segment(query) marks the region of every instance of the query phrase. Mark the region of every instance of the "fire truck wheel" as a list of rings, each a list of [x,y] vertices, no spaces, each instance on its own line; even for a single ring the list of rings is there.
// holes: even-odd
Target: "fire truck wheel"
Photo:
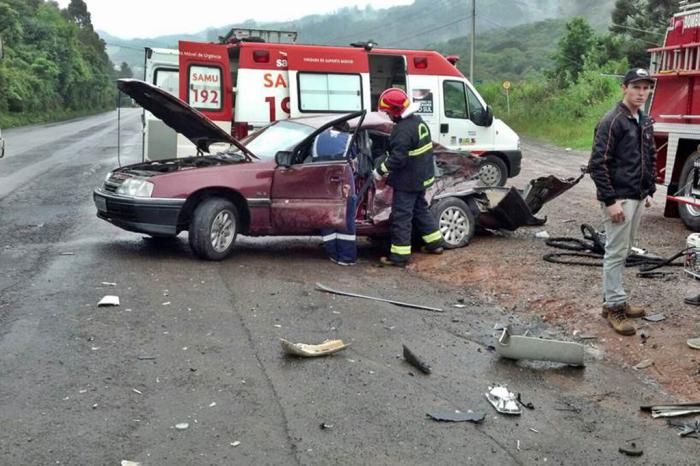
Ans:
[[[479,173],[479,175],[482,185],[492,187],[499,186],[504,186],[507,180],[508,174],[508,170],[506,165],[499,157],[492,155],[487,155],[481,163]]]
[[[700,157],[700,152],[693,152],[684,163],[678,185],[682,187],[682,196],[690,196],[691,194],[693,179],[693,168],[695,163]],[[700,231],[700,208],[685,204],[679,204],[679,213],[682,220],[689,229],[696,232]]]
[[[473,237],[475,232],[476,222],[474,214],[465,202],[455,197],[449,197],[438,201],[429,208],[438,222],[438,226],[443,238],[445,249],[452,249],[466,246]]]
[[[189,230],[189,244],[194,254],[201,259],[216,261],[221,260],[228,256],[232,251],[238,229],[238,213],[236,208],[230,201],[220,198],[212,198],[204,201],[198,205],[194,212],[192,221]]]

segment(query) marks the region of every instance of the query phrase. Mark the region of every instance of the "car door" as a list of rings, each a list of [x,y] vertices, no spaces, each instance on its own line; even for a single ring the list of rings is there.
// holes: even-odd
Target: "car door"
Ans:
[[[303,152],[310,150],[315,141],[324,130],[357,116],[364,118],[364,112],[358,112],[337,120],[317,130],[295,149],[296,162],[287,167],[279,166],[274,171],[271,195],[271,211],[273,228],[276,234],[312,234],[323,228],[345,228],[347,221],[347,203],[349,196],[353,194],[353,171],[349,161],[349,148],[352,144],[356,131],[352,135],[343,159],[316,161]]]
[[[493,125],[487,127],[479,126],[473,121],[478,121],[480,113],[485,111],[485,108],[471,88],[462,80],[451,78],[442,78],[441,95],[442,93],[439,132],[438,141],[443,145],[455,150],[464,150],[477,153],[486,151],[493,147]]]

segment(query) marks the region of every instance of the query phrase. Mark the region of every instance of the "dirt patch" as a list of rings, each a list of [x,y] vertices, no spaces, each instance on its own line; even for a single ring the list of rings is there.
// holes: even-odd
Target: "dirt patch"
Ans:
[[[543,227],[518,229],[515,233],[476,237],[468,247],[438,256],[416,255],[414,269],[417,273],[452,285],[461,287],[487,301],[496,303],[514,313],[529,315],[561,327],[574,339],[583,335],[597,337],[586,341],[602,350],[607,358],[620,364],[632,366],[648,358],[655,363],[642,371],[663,385],[669,392],[687,400],[696,398],[700,387],[700,352],[686,346],[687,338],[700,336],[700,307],[683,304],[685,294],[698,291],[700,284],[683,273],[681,266],[662,269],[674,273],[671,279],[645,279],[636,276],[637,268],[626,268],[625,285],[633,304],[645,307],[648,313],[664,313],[668,319],[658,323],[637,320],[637,336],[623,337],[614,332],[600,315],[602,300],[602,268],[551,264],[542,260],[544,254],[557,251],[534,236],[537,231],[546,230],[552,236],[568,236],[581,238],[580,224],[589,223],[599,230],[603,230],[601,213],[595,198],[595,189],[592,181],[587,177],[573,189],[544,207],[539,216],[547,215],[548,221]],[[679,220],[663,218],[663,198],[666,193],[666,187],[659,187],[656,205],[645,212],[637,245],[663,257],[669,257],[684,247],[686,236],[690,233]],[[577,176],[580,165],[587,163],[588,154],[528,142],[524,147],[523,173],[512,184],[522,188],[529,179],[542,175]]]

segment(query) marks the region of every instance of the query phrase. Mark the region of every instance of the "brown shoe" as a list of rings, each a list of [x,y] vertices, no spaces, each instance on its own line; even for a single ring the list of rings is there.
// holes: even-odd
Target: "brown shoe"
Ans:
[[[625,309],[625,313],[626,317],[631,318],[638,318],[643,317],[647,314],[646,313],[644,309],[640,307],[630,305],[629,303],[624,303]]]
[[[626,311],[625,304],[622,304],[610,307],[604,305],[603,307],[602,316],[607,319],[609,323],[616,332],[625,335],[633,335],[637,332],[634,326],[626,316]]]

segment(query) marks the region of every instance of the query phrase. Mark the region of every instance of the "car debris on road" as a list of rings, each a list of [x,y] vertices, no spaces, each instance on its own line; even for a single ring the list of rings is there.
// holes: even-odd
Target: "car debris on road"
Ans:
[[[293,343],[285,339],[280,339],[281,346],[286,353],[294,356],[303,357],[316,357],[329,355],[345,349],[350,345],[339,339],[333,340],[326,340],[320,344]]]
[[[403,354],[404,358],[407,362],[415,367],[422,372],[426,374],[431,374],[432,370],[431,366],[429,365],[414,353],[405,345],[403,345]]]
[[[503,414],[518,415],[522,412],[518,404],[516,395],[508,390],[506,386],[502,385],[496,385],[494,386],[489,386],[489,391],[485,395],[487,399],[490,403],[498,412]]]
[[[470,410],[465,412],[458,410],[441,410],[427,413],[427,416],[436,421],[441,422],[466,422],[481,423],[485,418],[485,413],[481,412],[474,412]]]
[[[664,404],[644,405],[640,406],[640,410],[647,412],[651,412],[652,418],[684,416],[684,415],[700,413],[700,402],[690,402],[686,403]]]
[[[518,359],[538,360],[558,362],[580,367],[584,366],[584,346],[579,343],[554,340],[518,335],[511,335],[507,327],[502,329],[501,336],[495,339],[495,348],[499,355],[506,358],[520,360]]]
[[[110,295],[106,295],[99,301],[97,306],[100,307],[114,306],[118,306],[120,305],[120,301],[118,296]]]
[[[347,292],[332,289],[323,285],[320,283],[316,283],[316,289],[319,291],[338,295],[358,298],[390,303],[401,307],[405,307],[436,312],[444,312],[444,309],[408,303],[387,299],[370,296]]]

